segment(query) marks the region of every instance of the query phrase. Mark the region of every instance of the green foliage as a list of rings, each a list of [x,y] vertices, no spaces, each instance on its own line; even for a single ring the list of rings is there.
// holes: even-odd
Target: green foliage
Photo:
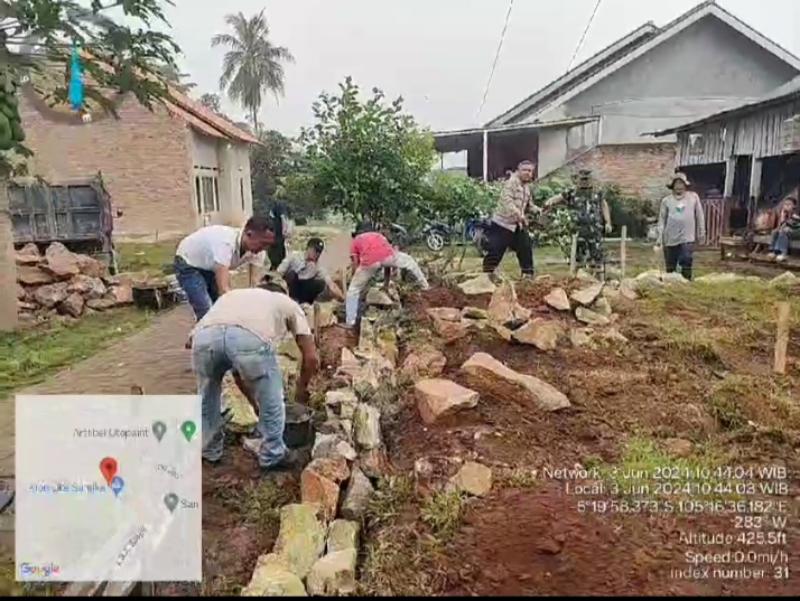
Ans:
[[[371,99],[361,101],[359,88],[349,76],[340,86],[339,96],[322,93],[313,107],[316,124],[301,135],[316,196],[322,201],[324,208],[339,212],[356,220],[368,220],[384,223],[395,220],[401,215],[415,212],[424,198],[424,179],[430,170],[435,154],[432,137],[420,128],[411,116],[403,112],[402,97],[388,104],[382,91],[374,87]]]
[[[452,538],[460,525],[466,506],[466,497],[458,491],[441,491],[434,494],[426,500],[421,509],[422,521],[430,527],[434,535],[443,542]]]
[[[166,23],[163,7],[170,0],[129,0],[107,3],[95,0],[89,3],[72,0],[0,0],[0,65],[7,76],[17,79],[34,71],[44,70],[42,59],[46,59],[48,70],[53,64],[68,67],[73,42],[82,49],[86,98],[113,112],[113,101],[108,99],[108,90],[134,94],[144,106],[151,107],[154,101],[168,93],[161,76],[162,71],[176,69],[175,56],[179,49],[168,34],[156,30],[158,23]],[[0,151],[0,175],[21,172],[21,161],[31,153],[18,141],[10,150]],[[48,99],[54,103],[66,103],[68,77],[64,77]],[[110,14],[123,17],[117,22]]]
[[[266,130],[257,135],[262,145],[252,145],[250,153],[251,179],[254,203],[254,213],[266,213],[268,200],[274,198],[279,185],[279,179],[291,173],[292,161],[292,141],[275,130]]]
[[[212,39],[212,47],[224,46],[229,49],[224,56],[222,74],[220,78],[220,89],[226,90],[231,100],[239,103],[248,111],[255,130],[259,131],[258,113],[263,102],[263,94],[269,92],[282,96],[284,90],[284,64],[294,62],[293,56],[287,48],[274,45],[269,38],[270,31],[263,8],[259,13],[249,18],[242,13],[230,14],[225,17],[226,24],[233,29],[233,34],[228,33],[215,35]]]
[[[204,106],[215,113],[220,114],[222,109],[221,108],[221,99],[219,95],[214,93],[205,93],[200,96],[199,100],[200,104]]]
[[[499,197],[500,191],[497,184],[490,184],[470,178],[464,174],[441,171],[431,172],[427,179],[423,202],[418,210],[422,217],[432,220],[441,221],[452,226],[478,216],[490,213]]]
[[[652,203],[648,200],[635,197],[624,197],[617,186],[606,186],[604,190],[604,195],[609,206],[614,235],[619,235],[622,225],[627,226],[627,237],[632,238],[646,238],[650,219],[656,217],[656,213]]]

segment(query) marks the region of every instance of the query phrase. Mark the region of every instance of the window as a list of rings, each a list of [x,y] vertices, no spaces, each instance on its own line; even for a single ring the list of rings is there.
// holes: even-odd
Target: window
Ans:
[[[219,186],[217,177],[213,177],[214,199],[214,203],[215,209],[218,213],[220,210],[220,203]]]
[[[244,179],[240,177],[240,190],[241,202],[241,206],[243,213],[246,209],[245,204]]]
[[[218,198],[216,193],[217,187],[217,181],[215,177],[204,176],[201,178],[202,192],[202,205],[204,214],[218,211]]]
[[[200,176],[195,176],[195,190],[196,198],[195,196],[197,212],[199,214],[203,213],[202,212],[202,203],[201,184],[201,180]]]
[[[688,138],[689,148],[689,155],[700,155],[704,154],[705,150],[705,138],[703,134],[689,134],[689,140]]]

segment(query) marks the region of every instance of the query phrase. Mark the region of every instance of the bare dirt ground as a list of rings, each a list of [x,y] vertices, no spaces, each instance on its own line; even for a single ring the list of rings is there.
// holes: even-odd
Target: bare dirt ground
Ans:
[[[800,530],[794,517],[785,531],[785,544],[770,547],[739,545],[693,548],[701,551],[784,551],[788,558],[789,579],[774,578],[770,566],[764,579],[673,577],[670,569],[686,569],[685,551],[694,549],[679,541],[680,532],[718,532],[739,535],[733,516],[660,511],[631,514],[578,510],[578,496],[566,493],[564,483],[543,478],[544,468],[599,465],[622,466],[631,461],[629,446],[645,439],[650,456],[637,459],[651,469],[660,463],[668,465],[780,465],[790,470],[790,493],[772,500],[786,502],[790,516],[798,511],[800,454],[800,396],[798,364],[791,364],[789,376],[773,377],[770,372],[774,335],[724,312],[732,300],[721,288],[710,301],[718,305],[719,314],[679,299],[625,303],[617,325],[630,342],[599,349],[573,348],[568,341],[549,353],[506,342],[488,330],[441,347],[448,360],[443,377],[466,385],[458,367],[475,352],[487,352],[518,372],[534,375],[556,386],[571,399],[572,408],[548,414],[485,394],[475,409],[462,412],[427,427],[420,421],[410,387],[402,393],[402,410],[388,429],[390,455],[398,478],[408,479],[420,457],[440,466],[455,458],[476,460],[493,468],[496,482],[489,496],[443,507],[443,496],[418,484],[411,493],[388,490],[395,497],[389,519],[383,506],[376,509],[363,576],[363,592],[381,594],[516,595],[545,594],[697,595],[724,594],[788,595],[797,593],[800,564]],[[406,305],[422,327],[429,326],[424,310],[429,307],[486,306],[489,297],[467,298],[456,289],[440,288],[408,297]],[[542,300],[554,283],[520,284],[519,301],[541,316],[562,321],[567,326],[576,326],[573,316],[551,313]],[[657,449],[671,437],[693,442],[692,456],[677,460]],[[800,354],[800,337],[795,330],[790,342],[790,357]],[[673,333],[668,327],[676,317],[689,326]],[[605,491],[585,498],[609,501],[616,498]],[[441,529],[442,519],[449,520],[449,530]],[[771,309],[765,297],[763,312]]]

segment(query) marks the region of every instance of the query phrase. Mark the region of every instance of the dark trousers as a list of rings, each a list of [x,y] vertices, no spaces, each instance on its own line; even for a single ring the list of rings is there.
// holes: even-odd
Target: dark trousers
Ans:
[[[692,280],[693,255],[694,243],[686,243],[673,246],[665,246],[664,251],[666,270],[669,273],[675,272],[678,266],[680,266],[682,276],[688,280]]]
[[[285,277],[289,292],[289,296],[294,300],[300,304],[306,303],[312,305],[317,298],[326,288],[326,284],[324,280],[316,278],[303,280],[299,279],[296,273],[288,272]]]
[[[181,257],[176,256],[174,262],[175,274],[179,284],[184,291],[198,321],[207,313],[219,296],[214,272],[200,269],[191,266]]]
[[[521,271],[523,275],[534,275],[533,246],[530,236],[526,230],[518,227],[514,233],[493,222],[486,232],[486,245],[488,250],[483,262],[483,271],[489,273],[494,272],[502,260],[506,252],[509,248],[513,249],[517,257]]]

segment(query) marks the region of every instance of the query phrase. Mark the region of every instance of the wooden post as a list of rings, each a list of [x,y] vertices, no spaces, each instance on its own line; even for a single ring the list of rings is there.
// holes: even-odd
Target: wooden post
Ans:
[[[489,153],[488,146],[488,130],[484,130],[483,133],[483,180],[484,182],[488,181]]]
[[[571,242],[570,261],[569,265],[570,271],[570,275],[573,276],[576,274],[577,268],[576,261],[577,263],[577,234],[573,234]]]
[[[733,193],[735,177],[736,161],[737,163],[736,157],[727,158],[726,164],[725,181],[723,195],[724,199],[732,198]]]
[[[763,160],[754,158],[752,160],[749,193],[749,197],[754,198],[756,203],[756,205],[761,194],[762,180],[762,174]]]
[[[255,267],[252,263],[248,263],[248,287],[252,288],[253,286],[254,288],[254,273]]]
[[[620,263],[621,277],[625,279],[626,269],[627,237],[627,226],[623,225],[621,228],[621,235],[620,258]]]
[[[789,302],[780,302],[777,306],[777,330],[774,354],[774,372],[778,374],[785,374],[786,367],[791,307]]]

